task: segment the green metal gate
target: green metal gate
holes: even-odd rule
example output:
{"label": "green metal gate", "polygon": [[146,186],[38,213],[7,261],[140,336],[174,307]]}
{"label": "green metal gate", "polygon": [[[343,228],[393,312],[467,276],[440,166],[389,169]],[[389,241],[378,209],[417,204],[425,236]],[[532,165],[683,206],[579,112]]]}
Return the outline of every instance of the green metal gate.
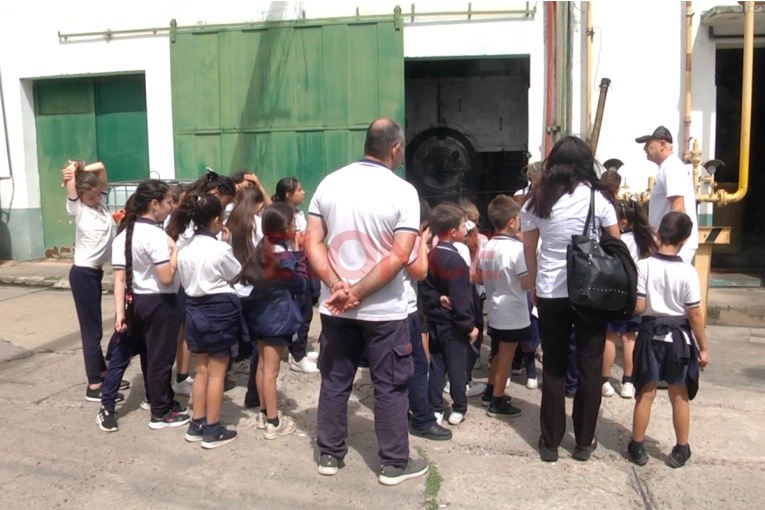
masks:
{"label": "green metal gate", "polygon": [[267,189],[272,189],[280,177],[296,175],[310,194],[324,175],[362,156],[365,131],[369,123],[377,117],[391,117],[404,124],[404,59],[402,26],[392,17],[385,19],[313,23],[301,21],[276,26],[265,24],[171,34],[172,84],[176,177],[197,177],[209,166],[227,174],[240,169],[249,169],[259,175]]}
{"label": "green metal gate", "polygon": [[149,174],[148,137],[144,75],[126,75],[83,79],[77,78],[36,81],[34,85],[38,161],[45,253],[46,257],[71,256],[74,242],[74,226],[65,210],[66,193],[61,186],[61,169],[68,159],[80,158],[90,162],[100,160],[106,165],[110,181],[141,179]]}

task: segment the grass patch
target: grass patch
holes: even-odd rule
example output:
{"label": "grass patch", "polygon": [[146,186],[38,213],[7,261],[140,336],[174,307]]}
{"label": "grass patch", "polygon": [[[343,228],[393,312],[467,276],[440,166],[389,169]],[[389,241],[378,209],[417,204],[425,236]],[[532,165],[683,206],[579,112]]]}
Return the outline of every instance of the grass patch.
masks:
{"label": "grass patch", "polygon": [[437,498],[440,491],[443,480],[437,467],[428,457],[422,448],[418,447],[416,449],[421,457],[428,462],[428,473],[426,481],[426,499],[425,506],[427,510],[437,510],[440,506]]}

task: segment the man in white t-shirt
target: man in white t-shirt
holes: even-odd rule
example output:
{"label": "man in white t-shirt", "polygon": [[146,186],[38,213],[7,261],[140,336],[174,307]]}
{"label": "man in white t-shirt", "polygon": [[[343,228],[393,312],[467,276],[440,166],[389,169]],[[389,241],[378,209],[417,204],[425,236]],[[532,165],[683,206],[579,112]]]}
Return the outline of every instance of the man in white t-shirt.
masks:
{"label": "man in white t-shirt", "polygon": [[668,212],[675,211],[686,213],[691,218],[693,225],[692,233],[679,255],[687,263],[691,263],[698,248],[699,239],[696,200],[691,166],[684,164],[673,152],[673,139],[669,130],[663,126],[659,126],[652,134],[636,138],[637,143],[643,144],[648,160],[659,166],[654,186],[651,192],[651,198],[649,208],[649,224],[657,232],[662,219]]}
{"label": "man in white t-shirt", "polygon": [[322,326],[320,357],[318,363],[322,379],[317,417],[318,443],[320,449],[319,474],[335,475],[347,452],[348,399],[360,359],[366,348],[375,392],[375,425],[382,467],[379,477],[380,484],[393,485],[427,473],[427,463],[421,459],[409,460],[407,412],[408,406],[408,384],[413,375],[412,347],[407,322],[408,308],[402,271],[409,259],[419,230],[420,210],[418,194],[414,187],[393,173],[404,160],[404,132],[397,123],[389,119],[378,119],[368,127],[363,159],[327,175],[318,186],[310,204],[308,224],[304,243],[310,263],[323,284],[319,308]]}

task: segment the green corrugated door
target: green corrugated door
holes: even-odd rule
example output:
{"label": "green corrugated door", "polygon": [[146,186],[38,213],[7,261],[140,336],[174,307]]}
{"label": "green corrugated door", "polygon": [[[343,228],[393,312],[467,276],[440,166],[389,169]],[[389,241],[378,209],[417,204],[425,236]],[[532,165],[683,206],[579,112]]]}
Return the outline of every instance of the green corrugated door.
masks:
{"label": "green corrugated door", "polygon": [[128,75],[92,79],[61,79],[36,81],[34,85],[36,114],[37,145],[44,241],[47,257],[71,256],[74,242],[74,226],[65,211],[66,192],[61,186],[61,169],[68,159],[80,158],[89,161],[104,161],[111,181],[142,179],[149,173],[148,142],[144,75]]}
{"label": "green corrugated door", "polygon": [[404,124],[404,76],[403,35],[392,18],[385,20],[271,28],[267,26],[214,32],[181,32],[171,44],[171,54],[176,173],[178,177],[198,177],[207,165],[226,173],[246,168],[258,173],[269,190],[282,177],[296,174],[310,194],[325,174],[363,156],[365,129],[377,117],[391,117]]}
{"label": "green corrugated door", "polygon": [[93,81],[89,79],[66,79],[35,82],[36,127],[37,133],[38,162],[45,249],[47,258],[63,255],[71,255],[74,241],[74,226],[65,211],[66,192],[61,186],[61,170],[68,159],[81,158],[92,161],[96,159],[97,152]]}

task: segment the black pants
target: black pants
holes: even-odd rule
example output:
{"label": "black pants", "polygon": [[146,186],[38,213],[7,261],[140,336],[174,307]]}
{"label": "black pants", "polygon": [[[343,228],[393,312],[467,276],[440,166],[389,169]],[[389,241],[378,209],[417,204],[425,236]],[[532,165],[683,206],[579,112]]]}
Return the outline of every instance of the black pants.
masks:
{"label": "black pants", "polygon": [[429,400],[435,412],[444,412],[443,391],[446,377],[448,373],[450,384],[450,395],[453,402],[452,406],[453,410],[462,413],[467,412],[467,402],[466,389],[468,372],[466,369],[470,348],[468,335],[458,331],[450,324],[440,324],[429,321],[428,325],[429,331],[430,363]]}
{"label": "black pants", "polygon": [[102,374],[107,370],[101,346],[103,330],[101,301],[102,295],[102,286],[103,270],[72,265],[69,276],[69,281],[75,304],[81,332],[85,369],[89,384],[97,384],[102,382]]}
{"label": "black pants", "polygon": [[303,321],[297,333],[297,339],[289,344],[288,349],[290,353],[293,357],[295,362],[299,362],[306,356],[309,330],[313,315],[313,300],[310,292],[306,291],[303,295],[302,311]]}
{"label": "black pants", "polygon": [[136,337],[137,343],[144,339],[146,346],[147,358],[146,367],[147,397],[151,407],[151,412],[154,417],[162,417],[170,410],[174,397],[174,393],[171,386],[172,368],[175,359],[180,326],[175,294],[134,294],[133,300],[134,308],[133,333]]}
{"label": "black pants", "polygon": [[129,329],[126,333],[120,333],[114,332],[111,339],[110,344],[111,355],[106,375],[104,379],[102,393],[102,405],[107,408],[113,410],[115,406],[119,387],[125,372],[132,358],[136,355],[140,355],[140,361],[146,394],[148,398],[147,365],[146,346],[142,339],[137,339]]}
{"label": "black pants", "polygon": [[556,448],[560,445],[566,428],[565,398],[570,339],[573,327],[576,335],[576,366],[578,370],[578,386],[574,400],[572,417],[576,442],[581,447],[589,446],[593,442],[601,400],[601,376],[603,355],[607,325],[607,320],[594,317],[582,317],[573,311],[568,298],[558,299],[549,299],[539,298],[538,303],[540,335],[544,354],[541,409],[540,414],[541,433],[547,448]]}
{"label": "black pants", "polygon": [[367,349],[375,400],[375,429],[379,446],[380,464],[401,467],[406,466],[409,456],[407,413],[408,407],[408,386],[414,372],[409,330],[406,320],[374,322],[334,317],[321,314],[322,330],[320,341],[320,355],[318,364],[322,377],[318,409],[317,424],[318,432],[317,442],[322,454],[329,454],[339,459],[344,458],[348,449],[345,443],[348,433],[348,400],[352,390],[352,385],[363,351]]}

